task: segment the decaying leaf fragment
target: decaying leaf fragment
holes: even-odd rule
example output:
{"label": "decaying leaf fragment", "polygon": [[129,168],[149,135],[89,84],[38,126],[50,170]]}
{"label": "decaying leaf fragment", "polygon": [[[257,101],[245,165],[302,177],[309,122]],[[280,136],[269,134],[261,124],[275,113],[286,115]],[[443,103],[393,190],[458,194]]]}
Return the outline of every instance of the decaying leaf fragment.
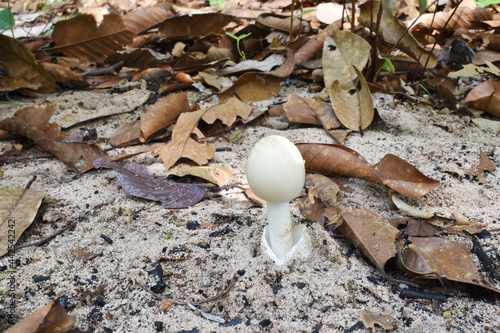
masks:
{"label": "decaying leaf fragment", "polygon": [[10,91],[25,88],[41,93],[51,93],[55,88],[55,81],[52,75],[36,63],[33,53],[26,47],[22,41],[0,34],[0,60],[11,78],[4,78],[0,77],[0,91]]}
{"label": "decaying leaf fragment", "polygon": [[159,151],[159,154],[162,159],[167,170],[171,168],[180,158],[187,158],[201,165],[208,163],[208,160],[212,158],[215,152],[214,148],[198,142],[191,137],[192,133],[201,138],[204,136],[197,127],[198,123],[202,118],[207,124],[213,124],[216,120],[220,120],[225,126],[232,126],[238,117],[246,120],[250,114],[252,108],[246,104],[233,97],[225,103],[220,104],[204,109],[198,111],[182,113],[179,117],[172,133],[172,140],[168,142],[166,146]]}
{"label": "decaying leaf fragment", "polygon": [[283,106],[288,119],[292,122],[307,124],[320,125],[326,130],[338,128],[342,125],[337,118],[332,108],[329,104],[316,101],[304,98],[297,95],[292,94],[288,96],[287,102]]}
{"label": "decaying leaf fragment", "polygon": [[73,315],[68,315],[66,310],[60,305],[59,300],[55,300],[46,305],[3,333],[30,333],[53,332],[64,333],[69,331],[72,327],[77,318]]}
{"label": "decaying leaf fragment", "polygon": [[233,175],[230,169],[227,167],[199,166],[201,167],[181,167],[175,168],[170,170],[168,174],[173,175],[180,177],[188,176],[193,176],[204,179],[218,186],[223,186],[236,181],[237,177]]}
{"label": "decaying leaf fragment", "polygon": [[426,219],[429,219],[435,216],[435,214],[421,209],[418,209],[409,205],[404,202],[398,197],[396,195],[392,195],[392,201],[396,206],[398,208],[405,214],[409,216],[414,217]]}
{"label": "decaying leaf fragment", "polygon": [[407,162],[392,154],[387,154],[381,161],[374,165],[370,165],[360,154],[353,150],[341,145],[325,144],[296,144],[305,161],[306,170],[310,172],[315,172],[331,176],[360,178],[381,185],[385,185],[394,190],[404,195],[411,197],[420,197],[426,194],[439,185],[439,181],[428,178]]}
{"label": "decaying leaf fragment", "polygon": [[[23,232],[30,226],[34,219],[44,197],[45,197],[48,192],[31,189],[25,191],[22,189],[6,189],[0,188],[0,257],[4,255],[8,252],[8,245],[16,243]],[[11,239],[14,235],[15,239]]]}
{"label": "decaying leaf fragment", "polygon": [[370,311],[364,311],[360,313],[360,318],[366,329],[371,328],[374,333],[376,329],[375,325],[379,325],[381,327],[385,330],[391,330],[394,328],[393,325],[395,318],[388,314],[376,314]]}
{"label": "decaying leaf fragment", "polygon": [[465,102],[466,104],[478,109],[482,110],[497,117],[500,117],[500,84],[498,79],[490,79],[486,81],[479,84],[470,91],[466,97]]}
{"label": "decaying leaf fragment", "polygon": [[306,177],[306,187],[308,190],[307,198],[302,198],[298,200],[299,207],[303,215],[308,219],[319,223],[326,228],[330,226],[339,224],[342,215],[347,209],[341,204],[337,202],[337,197],[340,190],[338,185],[327,177],[319,174],[308,174]]}
{"label": "decaying leaf fragment", "polygon": [[286,78],[277,77],[270,74],[254,72],[247,72],[238,78],[238,79],[232,86],[218,94],[219,99],[223,102],[227,101],[234,93],[245,103],[250,103],[267,99],[279,93],[282,87],[281,83]]}
{"label": "decaying leaf fragment", "polygon": [[162,201],[162,208],[184,208],[195,204],[203,198],[204,192],[202,188],[186,184],[181,184],[156,178],[148,174],[146,167],[133,163],[122,166],[117,163],[104,160],[105,159],[98,159],[94,161],[95,168],[111,168],[120,173],[117,183],[127,194],[155,201]]}
{"label": "decaying leaf fragment", "polygon": [[47,123],[55,110],[55,103],[43,106],[31,106],[18,110],[13,118],[6,119],[0,122],[0,128],[9,132],[21,135],[35,142],[41,150],[49,152],[69,165],[71,168],[80,173],[85,172],[93,168],[92,162],[97,158],[107,158],[107,154],[96,145],[79,143],[68,143],[60,142],[60,126],[55,123]]}

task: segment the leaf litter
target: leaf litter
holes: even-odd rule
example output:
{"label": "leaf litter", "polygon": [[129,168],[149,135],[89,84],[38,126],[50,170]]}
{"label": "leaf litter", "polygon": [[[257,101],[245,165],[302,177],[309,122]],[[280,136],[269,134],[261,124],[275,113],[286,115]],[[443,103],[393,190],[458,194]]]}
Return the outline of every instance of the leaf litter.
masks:
{"label": "leaf litter", "polygon": [[[387,209],[377,212],[357,207],[369,205],[349,202],[353,185],[360,192],[360,184],[364,184],[362,192],[373,188],[368,183],[361,183],[345,178],[358,177],[386,187],[409,197],[418,198],[418,202],[433,206],[444,200],[442,196],[450,190],[446,184],[451,180],[442,178],[442,182],[446,187],[437,187],[439,176],[440,164],[433,172],[423,163],[426,174],[433,175],[428,178],[413,165],[398,157],[403,156],[409,160],[422,162],[422,154],[432,160],[440,156],[437,148],[429,146],[427,150],[413,150],[411,154],[384,146],[388,151],[381,150],[374,154],[367,145],[356,144],[360,137],[349,132],[357,132],[372,139],[365,139],[372,145],[378,145],[378,141],[373,141],[373,134],[382,129],[389,138],[399,122],[391,113],[384,112],[384,124],[372,124],[375,115],[374,104],[380,102],[379,98],[373,99],[368,90],[383,86],[381,82],[396,81],[390,74],[379,81],[378,73],[382,73],[379,62],[372,63],[380,55],[374,53],[376,49],[380,52],[387,52],[386,56],[395,64],[396,70],[401,70],[401,65],[392,54],[393,49],[397,48],[407,53],[415,63],[411,65],[420,70],[425,66],[432,68],[435,64],[435,56],[424,50],[406,30],[394,12],[397,2],[390,0],[382,1],[384,10],[381,17],[380,27],[369,20],[377,18],[378,2],[370,2],[361,6],[359,21],[370,31],[380,28],[380,36],[392,49],[387,49],[388,45],[378,45],[374,48],[369,44],[364,57],[369,60],[361,66],[351,66],[352,53],[364,49],[348,45],[345,51],[339,36],[347,36],[365,41],[358,35],[346,30],[341,31],[339,22],[332,23],[321,31],[315,30],[320,25],[313,15],[305,15],[306,21],[300,15],[291,23],[294,36],[302,34],[296,41],[287,42],[291,17],[277,13],[257,13],[256,8],[262,4],[258,1],[255,7],[243,9],[251,13],[248,17],[256,17],[255,25],[231,16],[219,13],[204,13],[198,9],[190,8],[191,16],[179,15],[172,17],[181,7],[176,6],[155,10],[146,6],[121,17],[117,14],[105,15],[103,22],[98,16],[90,21],[91,16],[77,16],[75,21],[86,20],[85,28],[80,32],[75,30],[69,35],[82,36],[67,43],[56,32],[53,37],[57,45],[49,50],[45,48],[43,52],[49,52],[59,64],[72,64],[70,72],[65,68],[42,62],[37,57],[35,62],[27,61],[27,76],[21,76],[21,81],[40,71],[37,67],[44,68],[54,76],[56,82],[67,88],[86,87],[81,78],[85,73],[96,73],[92,67],[101,67],[104,60],[107,64],[103,69],[109,69],[103,77],[94,76],[88,81],[90,89],[100,89],[106,86],[117,92],[122,88],[123,79],[131,79],[138,83],[133,89],[144,87],[158,91],[152,99],[160,101],[147,110],[146,115],[136,112],[137,119],[125,125],[110,141],[115,146],[126,147],[131,144],[139,144],[157,140],[167,141],[166,146],[159,151],[165,169],[169,170],[173,165],[185,163],[188,159],[198,164],[223,163],[230,166],[229,170],[239,170],[234,174],[241,178],[241,160],[245,153],[225,153],[227,147],[220,147],[225,137],[223,133],[231,131],[235,126],[242,126],[236,123],[237,119],[248,120],[252,109],[261,108],[262,103],[269,99],[283,103],[289,98],[284,107],[290,122],[303,125],[292,125],[285,133],[293,133],[293,141],[304,141],[303,131],[309,131],[322,127],[330,137],[337,139],[340,123],[350,130],[343,135],[350,147],[355,148],[366,156],[375,159],[372,155],[386,154],[377,164],[371,164],[355,150],[340,146],[321,144],[309,147],[305,157],[311,171],[319,172],[337,177],[339,184],[330,183],[325,176],[316,175],[316,185],[309,184],[309,191],[306,199],[300,201],[302,214],[313,221],[317,221],[328,230],[337,227],[345,233],[353,244],[357,245],[387,279],[391,281],[390,273],[399,278],[398,272],[386,271],[386,265],[399,255],[398,246],[406,246],[402,261],[406,265],[406,270],[417,274],[420,278],[425,275],[430,276],[442,282],[446,280],[464,282],[470,285],[486,286],[475,281],[482,281],[481,275],[475,275],[473,266],[476,267],[468,253],[461,250],[462,245],[457,245],[447,238],[439,237],[419,236],[419,240],[430,239],[429,244],[422,245],[414,236],[407,239],[408,243],[404,244],[400,229],[427,223],[415,220],[409,222],[392,224],[386,216],[395,214]],[[67,144],[57,125],[47,123],[50,117],[43,111],[42,121],[33,121],[27,117],[2,122],[9,131],[24,135],[32,140],[39,146],[53,153],[79,172],[89,171],[93,166],[92,162],[105,150],[94,144],[72,143],[77,151],[64,155],[62,147]],[[465,15],[450,23],[439,17],[437,26],[431,26],[438,34],[434,34],[442,44],[441,38],[457,27],[475,28],[486,33],[495,24],[490,16],[476,16],[477,21],[472,22],[467,16],[472,12],[481,12],[467,9],[463,11]],[[476,233],[482,232],[481,225],[460,216],[457,210],[454,210],[455,219],[436,217],[428,221],[437,225],[433,219],[440,218],[442,226],[429,233],[435,235],[447,233],[464,236],[465,232]],[[320,81],[331,82],[325,85],[331,100],[323,99],[323,103],[314,101],[310,94],[298,93],[299,88],[289,89],[297,82],[290,78],[295,76],[308,80],[313,77],[311,70],[321,70]],[[129,174],[134,173],[133,180],[142,179],[132,184],[125,182],[123,188],[144,195],[155,201],[158,197],[151,195],[150,190],[140,187],[148,183],[156,183],[143,167],[132,167],[132,171],[115,163],[103,160],[97,160],[97,164],[101,163]],[[265,67],[246,66],[239,58],[235,41],[231,41],[224,33],[225,29],[235,32],[240,24],[245,25],[238,33],[245,34],[253,32],[241,41],[242,50],[252,62],[269,66]],[[457,99],[452,97],[453,85],[449,79],[431,83],[429,78],[429,85],[421,86],[444,97],[449,106],[457,104]],[[349,61],[339,68],[349,70],[351,75],[334,78],[337,72],[328,68],[328,59],[335,51],[346,53]],[[497,173],[482,156],[482,164],[469,168],[471,176],[480,178],[481,184],[487,184]],[[213,75],[221,72],[223,63],[230,69],[228,73],[235,70],[244,72],[232,86],[222,85],[223,79]],[[253,134],[240,127],[238,133],[244,133],[240,136],[229,133],[234,136],[233,141],[225,140],[235,148],[248,141],[256,141],[259,132],[256,128]],[[460,104],[468,112],[481,116],[485,115],[472,108],[491,113],[492,104],[482,102],[471,105]],[[450,249],[459,254],[464,261],[463,270],[457,262],[450,264],[456,257],[442,258],[436,252]],[[448,129],[451,134],[453,126],[449,124],[441,125],[445,118],[431,115],[430,122],[426,121],[428,127],[437,126]],[[202,102],[211,96],[203,82],[216,86],[221,105],[213,100],[209,103]],[[404,90],[406,94],[415,90],[405,86],[411,79],[404,75],[399,77],[394,89]],[[61,52],[73,56],[87,58],[91,65],[76,65],[80,60],[64,60],[56,52]],[[371,314],[380,320],[365,323],[366,327],[374,328],[375,324],[391,329],[393,317],[384,324],[381,316]],[[455,55],[456,49],[442,45],[443,49],[447,52],[448,61],[441,61],[442,66],[451,66],[456,63],[449,58]],[[22,84],[8,90],[17,90],[29,96],[39,88]],[[416,261],[420,266],[427,264],[430,268],[419,270],[411,265],[412,261],[408,259],[409,253],[418,253],[420,259]],[[188,102],[184,93],[177,93],[179,89],[190,89],[189,96],[195,88],[199,98],[195,101],[190,97]],[[275,296],[279,291],[281,277],[273,277],[272,271],[266,279],[277,281],[272,289]],[[113,58],[124,44],[140,48]],[[182,226],[177,217],[183,215],[183,211],[171,212],[161,218],[172,215],[175,226]],[[196,246],[194,240],[189,244],[208,250],[210,243],[193,234],[200,241]],[[497,141],[493,138],[487,143],[488,137],[485,133],[480,139],[484,147]],[[96,151],[90,155],[77,150],[91,146],[96,147]],[[329,267],[347,259],[333,255]],[[206,74],[195,75],[197,71],[213,67],[219,69]],[[373,289],[365,284],[361,278],[356,283],[373,294]],[[445,265],[462,270],[461,274],[444,270]],[[215,179],[208,175],[207,179],[220,185],[229,180]],[[481,32],[475,35],[469,35],[469,39],[485,38]],[[120,62],[139,69],[134,72],[127,68],[123,68]],[[379,190],[375,190],[373,197],[378,197],[387,199]],[[67,24],[70,29],[75,29],[75,23],[61,23],[57,29]],[[494,65],[489,63],[487,73],[496,73]],[[94,45],[102,45],[102,52],[96,55]],[[219,206],[223,212],[233,209],[226,203],[223,207]],[[383,107],[397,110],[397,106],[385,103]],[[461,131],[468,131],[467,126],[460,120]],[[238,211],[237,215],[252,214],[245,207],[244,213]],[[324,244],[332,243],[331,237],[322,239]],[[11,169],[7,168],[7,180],[12,177]],[[210,316],[212,315],[200,308],[195,310]],[[229,154],[233,158],[232,162],[222,157]],[[418,119],[423,111],[419,110],[413,119]],[[475,142],[479,138],[468,136],[469,140]],[[470,44],[477,53],[485,53]],[[470,53],[465,58],[470,62],[473,58]],[[218,205],[217,196],[214,196],[213,205]],[[52,106],[41,106],[40,110],[52,108]],[[486,194],[481,200],[493,199]],[[27,123],[36,125],[36,129],[28,127]],[[496,161],[495,153],[491,153],[493,163]],[[314,307],[308,306],[307,311],[315,311]],[[331,44],[336,37],[339,45]],[[221,148],[221,153],[216,153],[215,147]],[[136,207],[140,202],[129,201]],[[318,141],[316,136],[315,140],[305,139],[306,142]],[[455,206],[459,203],[447,202],[451,206]],[[486,119],[476,118],[471,121],[478,120],[491,121]],[[321,49],[329,51],[322,56]],[[460,189],[463,183],[454,183]],[[312,224],[310,230],[319,230]],[[354,282],[345,281],[345,287]],[[204,262],[204,257],[198,257],[197,260]],[[189,175],[197,172],[193,167]],[[101,197],[97,190],[93,196]],[[198,276],[190,281],[200,281]],[[151,64],[152,68],[140,68]],[[412,235],[424,231],[412,231]],[[165,236],[165,242],[169,242],[169,236]],[[32,52],[40,54],[35,47]],[[486,186],[482,192],[489,193]],[[439,245],[442,239],[447,244]],[[160,27],[158,32],[154,30],[156,26]],[[257,69],[265,72],[251,72]],[[495,43],[489,42],[490,49]],[[157,94],[166,96],[159,99]],[[439,163],[447,164],[440,158]],[[422,43],[433,42],[426,39]],[[167,62],[167,67],[159,62]],[[87,35],[86,30],[94,31]],[[399,116],[404,117],[402,113],[396,112]],[[420,136],[427,137],[422,131]],[[345,140],[336,139],[337,143]],[[378,298],[383,300],[390,296]],[[105,36],[104,31],[111,33]],[[370,232],[375,235],[369,238]],[[345,269],[342,265],[337,269]],[[253,276],[254,281],[260,280]],[[270,48],[266,50],[267,42]],[[215,140],[209,137],[215,135]],[[412,142],[407,137],[403,139]],[[391,193],[386,188],[386,194]],[[163,247],[165,253],[168,247]],[[321,304],[321,299],[315,303]],[[170,308],[166,311],[176,311]],[[322,291],[329,290],[321,287]],[[267,319],[260,322],[265,324]],[[491,94],[485,98],[492,98]],[[432,105],[439,105],[433,101]],[[398,146],[407,144],[402,142]],[[214,169],[207,173],[212,174]],[[467,205],[474,206],[473,202]],[[489,55],[494,57],[494,52]],[[413,285],[414,281],[407,284]],[[253,232],[259,232],[252,228]]]}

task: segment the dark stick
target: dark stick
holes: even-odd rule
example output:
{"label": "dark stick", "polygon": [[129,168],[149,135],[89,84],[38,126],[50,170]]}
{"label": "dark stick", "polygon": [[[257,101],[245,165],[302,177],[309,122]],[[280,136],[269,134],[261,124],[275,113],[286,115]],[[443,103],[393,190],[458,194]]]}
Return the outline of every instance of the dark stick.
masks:
{"label": "dark stick", "polygon": [[473,248],[474,252],[477,256],[484,268],[490,275],[494,280],[500,281],[500,276],[496,270],[495,264],[494,263],[484,250],[478,239],[476,235],[470,235],[472,236]]}
{"label": "dark stick", "polygon": [[400,297],[403,298],[417,298],[434,300],[441,301],[445,301],[445,300],[451,296],[449,296],[442,294],[437,294],[425,292],[422,292],[409,289],[402,289],[400,293]]}
{"label": "dark stick", "polygon": [[40,158],[51,158],[56,157],[50,153],[37,153],[39,154],[35,154],[20,156],[8,156],[0,157],[0,162],[15,161],[31,159]]}
{"label": "dark stick", "polygon": [[53,234],[39,241],[38,241],[31,243],[18,246],[15,246],[16,251],[18,249],[19,249],[32,246],[40,246],[54,238],[66,230],[75,226],[76,226],[77,222],[75,222],[59,230]]}

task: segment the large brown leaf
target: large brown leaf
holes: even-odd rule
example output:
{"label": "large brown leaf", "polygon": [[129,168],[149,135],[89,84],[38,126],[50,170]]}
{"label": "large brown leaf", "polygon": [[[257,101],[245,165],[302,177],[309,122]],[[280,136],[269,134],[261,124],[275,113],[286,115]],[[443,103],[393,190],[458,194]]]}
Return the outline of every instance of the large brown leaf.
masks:
{"label": "large brown leaf", "polygon": [[[0,257],[6,254],[9,249],[9,245],[14,245],[18,240],[21,235],[32,223],[37,213],[43,199],[47,193],[46,191],[42,191],[30,189],[25,191],[22,189],[4,189],[0,188]],[[11,230],[16,231],[13,234]],[[10,238],[14,236],[14,240]]]}
{"label": "large brown leaf", "polygon": [[112,13],[105,16],[98,29],[93,15],[79,15],[71,19],[57,22],[52,35],[56,46],[50,50],[61,52],[68,57],[73,57],[97,60],[102,62],[108,56],[123,48],[123,46],[129,44],[135,34],[131,31],[127,30],[120,15]]}
{"label": "large brown leaf", "polygon": [[361,209],[355,209],[341,215],[344,221],[338,228],[341,233],[356,247],[360,249],[363,253],[379,270],[384,271],[384,267],[388,260],[396,256],[397,253],[396,242],[397,237],[400,231],[391,225],[387,219],[382,216],[367,210]]}
{"label": "large brown leaf", "polygon": [[19,40],[0,34],[0,61],[11,78],[4,78],[0,77],[0,91],[11,91],[24,88],[30,89],[40,93],[51,93],[55,88],[55,81],[52,75],[37,64],[34,56],[30,50]]}
{"label": "large brown leaf", "polygon": [[248,103],[264,100],[278,94],[282,89],[281,83],[285,79],[268,74],[251,72],[249,72],[244,74],[229,88],[218,94],[219,99],[223,102],[227,101],[233,94],[237,94],[241,101]]}
{"label": "large brown leaf", "polygon": [[184,40],[190,38],[201,38],[211,34],[217,34],[219,35],[223,33],[223,28],[234,19],[234,17],[220,13],[210,13],[206,14],[201,14],[189,16],[178,16],[166,19],[159,27],[159,34],[171,40]]}
{"label": "large brown leaf", "polygon": [[159,130],[175,122],[181,113],[189,112],[190,108],[186,92],[180,92],[182,93],[173,94],[165,96],[155,103],[152,107],[147,110],[145,115],[141,121],[141,130],[139,138],[141,142],[145,142],[150,136]]}
{"label": "large brown leaf", "polygon": [[306,170],[332,176],[351,177],[364,179],[371,182],[382,185],[383,184],[396,191],[404,195],[411,197],[419,197],[424,195],[439,185],[438,181],[428,178],[411,165],[398,157],[390,154],[386,155],[378,164],[371,165],[357,152],[344,146],[329,144],[296,144],[305,161]]}
{"label": "large brown leaf", "polygon": [[0,129],[13,133],[21,135],[35,142],[41,150],[49,152],[66,163],[77,172],[82,173],[94,168],[92,162],[98,157],[107,158],[107,154],[97,146],[92,144],[58,142],[60,133],[60,127],[56,124],[47,124],[55,109],[55,104],[50,104],[45,106],[31,106],[18,110],[13,118],[6,119],[0,122]]}
{"label": "large brown leaf", "polygon": [[161,7],[140,7],[140,8],[133,10],[122,17],[126,29],[136,34],[145,31],[168,18],[170,15],[169,11]]}
{"label": "large brown leaf", "polygon": [[411,243],[408,250],[401,256],[405,267],[415,274],[420,275],[427,275],[431,278],[436,278],[436,273],[439,277],[454,281],[477,284],[482,279],[475,264],[468,252],[465,244],[438,237],[409,237]]}

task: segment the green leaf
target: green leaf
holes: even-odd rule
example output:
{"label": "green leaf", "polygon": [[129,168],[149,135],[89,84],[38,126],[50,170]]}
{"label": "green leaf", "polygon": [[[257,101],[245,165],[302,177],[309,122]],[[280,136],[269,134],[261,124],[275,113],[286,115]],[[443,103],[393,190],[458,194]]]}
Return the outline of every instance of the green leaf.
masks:
{"label": "green leaf", "polygon": [[383,56],[384,62],[384,66],[383,64],[382,69],[390,72],[391,73],[395,73],[395,68],[391,61],[388,58],[384,57]]}
{"label": "green leaf", "polygon": [[315,11],[315,9],[309,9],[311,10],[307,10],[294,16],[293,19],[294,21],[297,18],[307,14]]}
{"label": "green leaf", "polygon": [[14,26],[15,22],[14,16],[12,12],[8,9],[4,9],[0,11],[0,33],[2,33],[10,29]]}
{"label": "green leaf", "polygon": [[496,5],[500,4],[500,0],[475,0],[477,7],[483,8],[487,7],[491,5]]}
{"label": "green leaf", "polygon": [[422,15],[425,11],[427,6],[427,0],[418,0],[418,5],[419,11]]}

